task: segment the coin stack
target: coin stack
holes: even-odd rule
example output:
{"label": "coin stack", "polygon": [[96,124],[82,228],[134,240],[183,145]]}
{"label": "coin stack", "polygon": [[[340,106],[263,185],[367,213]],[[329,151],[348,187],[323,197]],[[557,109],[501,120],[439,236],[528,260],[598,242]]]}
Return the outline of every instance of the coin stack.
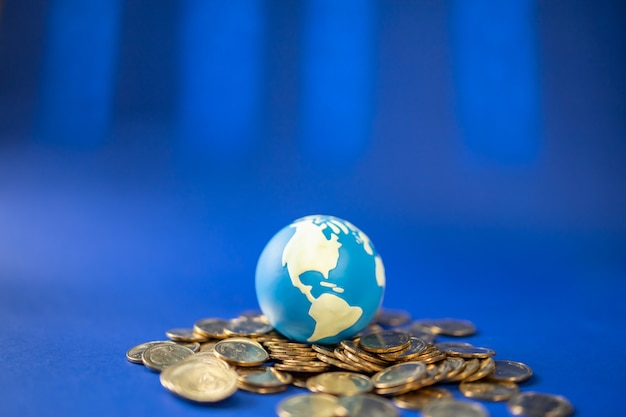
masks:
{"label": "coin stack", "polygon": [[[533,373],[530,367],[520,362],[492,359],[497,354],[493,349],[472,345],[466,342],[437,342],[437,336],[470,336],[476,332],[476,326],[469,321],[454,319],[420,320],[412,321],[405,311],[381,310],[374,323],[353,338],[334,345],[308,344],[292,341],[275,331],[261,313],[245,313],[234,319],[207,318],[197,321],[192,328],[171,329],[165,333],[169,340],[147,342],[131,348],[125,355],[130,362],[139,363],[160,374],[161,385],[174,394],[193,401],[208,403],[224,400],[234,394],[238,389],[259,394],[271,394],[284,391],[290,386],[305,388],[309,393],[292,396],[277,404],[277,414],[282,417],[325,415],[333,416],[372,415],[398,416],[398,408],[420,410],[425,417],[457,415],[488,416],[487,409],[473,400],[490,401],[506,401],[510,413],[514,415],[565,417],[573,414],[573,408],[567,399],[557,395],[520,391],[518,384],[529,379]],[[459,392],[470,400],[457,400],[445,386],[458,383]]]}

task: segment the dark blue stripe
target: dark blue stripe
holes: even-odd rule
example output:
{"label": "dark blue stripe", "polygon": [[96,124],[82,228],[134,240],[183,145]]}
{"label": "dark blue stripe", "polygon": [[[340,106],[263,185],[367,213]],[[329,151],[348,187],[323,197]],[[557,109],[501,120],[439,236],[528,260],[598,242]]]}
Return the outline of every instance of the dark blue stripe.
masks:
{"label": "dark blue stripe", "polygon": [[39,118],[39,134],[45,141],[73,144],[80,146],[92,146],[102,142],[110,128],[115,75],[117,61],[120,0],[55,0],[50,3],[46,42],[46,49],[43,69]]}

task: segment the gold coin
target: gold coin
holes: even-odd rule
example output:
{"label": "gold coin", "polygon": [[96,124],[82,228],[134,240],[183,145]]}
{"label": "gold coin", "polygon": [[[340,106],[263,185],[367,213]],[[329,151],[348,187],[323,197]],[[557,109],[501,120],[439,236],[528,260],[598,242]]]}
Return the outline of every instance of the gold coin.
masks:
{"label": "gold coin", "polygon": [[388,361],[383,360],[377,355],[363,350],[358,347],[358,341],[353,341],[345,340],[340,343],[340,345],[343,349],[369,362],[371,362],[384,367],[389,366]]}
{"label": "gold coin", "polygon": [[192,350],[188,348],[174,343],[169,344],[160,344],[147,348],[142,354],[142,359],[145,366],[154,371],[159,372],[176,363],[194,354]]}
{"label": "gold coin", "polygon": [[447,336],[469,336],[476,333],[476,327],[472,321],[449,318],[444,319],[426,320],[422,322],[427,326],[429,326],[434,333]]}
{"label": "gold coin", "polygon": [[368,361],[344,349],[342,352],[347,360],[348,359],[353,363],[358,363],[360,367],[364,368],[367,373],[375,373],[380,371],[386,368],[376,364]]}
{"label": "gold coin", "polygon": [[213,341],[209,341],[201,343],[200,346],[199,352],[210,352],[214,351],[214,347],[217,342],[217,340],[211,340]]}
{"label": "gold coin", "polygon": [[396,327],[401,326],[409,322],[411,318],[409,312],[402,310],[397,310],[381,308],[375,318],[376,323],[382,326],[389,327]]}
{"label": "gold coin", "polygon": [[433,384],[442,380],[446,378],[452,369],[450,364],[446,360],[435,364],[428,365],[427,370],[429,376]]}
{"label": "gold coin", "polygon": [[289,397],[279,403],[276,410],[279,417],[332,417],[344,415],[340,412],[345,411],[339,404],[337,397],[331,395],[318,393],[312,394],[300,394]]}
{"label": "gold coin", "polygon": [[452,377],[450,376],[446,378],[445,382],[455,382],[460,381],[475,373],[480,366],[480,361],[477,359],[471,359],[464,362],[463,370]]}
{"label": "gold coin", "polygon": [[260,344],[250,339],[244,338],[232,338],[228,339],[222,340],[214,346],[215,354],[220,358],[230,363],[240,366],[257,366],[263,363],[269,358],[268,354]]}
{"label": "gold coin", "polygon": [[338,416],[378,417],[380,416],[391,417],[399,417],[399,413],[391,401],[371,394],[356,394],[358,395],[345,396],[339,397],[338,401],[343,410],[335,414]]}
{"label": "gold coin", "polygon": [[126,357],[128,361],[139,364],[143,364],[142,355],[145,350],[153,346],[164,344],[173,344],[173,341],[152,341],[137,345],[129,349],[126,353]]}
{"label": "gold coin", "polygon": [[224,329],[229,322],[230,321],[226,320],[215,318],[208,318],[197,321],[194,325],[194,331],[205,337],[210,338],[223,339],[229,336],[224,333]]}
{"label": "gold coin", "polygon": [[298,358],[310,357],[308,358],[315,357],[318,353],[312,350],[307,351],[305,350],[281,350],[283,349],[275,350],[269,349],[270,353],[274,353],[274,354],[292,357],[300,357]]}
{"label": "gold coin", "polygon": [[299,357],[316,357],[317,352],[312,350],[296,349],[283,349],[267,348],[272,353],[288,356]]}
{"label": "gold coin", "polygon": [[429,343],[433,342],[435,338],[435,334],[430,327],[416,321],[396,328],[395,330],[402,331],[407,333],[411,336],[419,338]]}
{"label": "gold coin", "polygon": [[411,360],[418,361],[420,361],[425,363],[430,364],[438,362],[447,358],[446,354],[437,350],[433,350],[427,354],[417,356]]}
{"label": "gold coin", "polygon": [[359,338],[368,334],[373,333],[377,333],[385,330],[383,327],[375,323],[369,325],[364,329],[355,335],[353,338]]}
{"label": "gold coin", "polygon": [[425,405],[434,400],[448,398],[452,398],[451,392],[443,388],[427,387],[392,397],[392,400],[396,406],[404,409],[417,410],[423,409]]}
{"label": "gold coin", "polygon": [[495,356],[496,352],[491,349],[483,347],[477,347],[449,346],[442,351],[448,355],[448,356],[452,356],[466,358],[478,358],[480,359]]}
{"label": "gold coin", "polygon": [[305,357],[295,356],[287,354],[279,353],[269,353],[269,358],[279,361],[291,360],[302,361],[313,360],[317,359],[317,356],[312,356],[314,357],[309,356]]}
{"label": "gold coin", "polygon": [[329,372],[313,376],[307,380],[307,388],[313,392],[320,392],[335,395],[354,395],[368,392],[373,389],[373,385],[371,381],[367,376],[358,373],[337,371],[335,372]]}
{"label": "gold coin", "polygon": [[271,331],[267,333],[262,335],[260,335],[255,337],[255,340],[265,343],[268,342],[274,342],[287,341],[287,339],[276,331]]}
{"label": "gold coin", "polygon": [[260,321],[267,323],[269,323],[269,321],[265,315],[259,310],[248,310],[240,313],[238,318],[240,319],[244,319]]}
{"label": "gold coin", "polygon": [[417,390],[429,384],[423,384],[423,379],[418,380],[414,381],[404,384],[396,386],[385,388],[376,388],[375,391],[376,394],[384,396],[392,396],[399,395]]}
{"label": "gold coin", "polygon": [[268,388],[269,387],[264,387],[238,382],[237,387],[242,390],[254,393],[261,394],[272,394],[282,392],[287,389],[288,385],[281,386]]}
{"label": "gold coin", "polygon": [[242,318],[229,321],[224,327],[223,332],[230,336],[259,336],[267,333],[273,330],[273,327],[268,322],[251,319],[240,319]]}
{"label": "gold coin", "polygon": [[283,364],[295,366],[313,366],[326,367],[327,365],[326,363],[316,360],[300,360],[286,359],[282,361]]}
{"label": "gold coin", "polygon": [[312,344],[314,345],[311,345],[312,350],[318,353],[320,353],[324,355],[329,356],[334,358],[334,348],[332,348],[322,345]]}
{"label": "gold coin", "polygon": [[507,360],[495,360],[495,371],[490,377],[490,379],[501,381],[522,382],[527,380],[532,376],[533,372],[529,366],[523,363]]}
{"label": "gold coin", "polygon": [[160,381],[163,386],[170,391],[182,397],[193,401],[202,402],[213,402],[220,401],[231,396],[237,389],[237,375],[232,369],[224,368],[200,361],[182,361],[169,367],[162,372],[160,377]]}
{"label": "gold coin", "polygon": [[194,329],[188,328],[175,328],[166,331],[165,333],[168,338],[174,341],[181,342],[202,342],[207,340],[207,337],[194,331]]}
{"label": "gold coin", "polygon": [[467,397],[487,401],[505,401],[513,397],[519,392],[519,388],[515,383],[506,381],[498,382],[486,382],[482,381],[474,382],[468,382],[462,381],[459,386],[459,389],[462,394]]}
{"label": "gold coin", "polygon": [[484,406],[476,402],[461,401],[451,398],[433,400],[424,406],[422,413],[422,417],[448,417],[452,416],[475,417],[488,417],[490,415]]}
{"label": "gold coin", "polygon": [[200,343],[198,342],[174,342],[182,346],[184,346],[190,349],[195,353],[199,352],[200,348]]}
{"label": "gold coin", "polygon": [[409,346],[405,349],[395,352],[390,353],[380,354],[380,357],[385,360],[392,361],[402,361],[409,360],[413,359],[421,354],[426,350],[428,346],[426,342],[418,338],[414,337],[410,337],[410,342]]}
{"label": "gold coin", "polygon": [[319,373],[328,370],[331,366],[311,366],[291,365],[283,363],[277,363],[273,365],[277,369],[281,371],[292,372],[300,372]]}
{"label": "gold coin", "polygon": [[385,388],[377,388],[376,393],[380,395],[397,395],[414,391],[433,384],[442,379],[449,369],[448,365],[444,363],[441,365],[430,365],[426,367],[426,373],[421,377],[415,380],[402,385]]}
{"label": "gold coin", "polygon": [[306,383],[309,377],[310,378],[313,374],[311,373],[291,372],[287,373],[292,376],[293,380],[292,381],[292,385],[300,388],[307,389]]}
{"label": "gold coin", "polygon": [[295,349],[300,348],[304,349],[311,350],[311,345],[306,344],[297,342],[285,341],[275,341],[273,342],[265,342],[265,344],[268,348],[272,348]]}
{"label": "gold coin", "polygon": [[360,372],[360,369],[342,361],[334,357],[327,356],[318,352],[317,358],[321,361],[328,364],[336,367],[342,369],[355,372]]}
{"label": "gold coin", "polygon": [[510,413],[514,415],[541,417],[568,417],[574,413],[574,408],[570,402],[563,396],[536,392],[525,392],[516,395],[507,402],[507,407]]}
{"label": "gold coin", "polygon": [[469,343],[465,342],[439,342],[434,345],[434,346],[440,350],[444,352],[446,348],[451,347],[473,347],[473,345]]}
{"label": "gold coin", "polygon": [[462,372],[465,366],[465,361],[463,358],[451,357],[447,357],[445,362],[449,364],[450,369],[446,377],[447,381],[455,377]]}
{"label": "gold coin", "polygon": [[200,352],[183,359],[186,361],[199,361],[228,369],[232,369],[229,363],[217,357],[214,352]]}
{"label": "gold coin", "polygon": [[360,361],[355,361],[350,358],[344,353],[345,351],[339,347],[335,349],[335,355],[340,361],[349,365],[354,368],[356,368],[358,372],[373,373],[367,366]]}
{"label": "gold coin", "polygon": [[426,371],[426,365],[421,362],[406,362],[394,365],[379,372],[372,376],[372,382],[376,388],[387,388],[395,386],[403,385],[416,380],[425,375]]}
{"label": "gold coin", "polygon": [[292,382],[293,378],[290,374],[281,372],[274,368],[269,366],[260,366],[262,367],[242,368],[237,369],[238,377],[239,382],[258,387],[267,388],[273,388],[286,386]]}
{"label": "gold coin", "polygon": [[378,353],[386,353],[398,351],[405,349],[410,345],[410,336],[406,333],[390,330],[367,334],[359,340],[359,347],[369,352]]}
{"label": "gold coin", "polygon": [[463,379],[464,382],[472,382],[477,381],[486,377],[490,375],[494,372],[496,368],[495,361],[491,358],[487,358],[480,361],[480,365],[478,369],[471,375]]}

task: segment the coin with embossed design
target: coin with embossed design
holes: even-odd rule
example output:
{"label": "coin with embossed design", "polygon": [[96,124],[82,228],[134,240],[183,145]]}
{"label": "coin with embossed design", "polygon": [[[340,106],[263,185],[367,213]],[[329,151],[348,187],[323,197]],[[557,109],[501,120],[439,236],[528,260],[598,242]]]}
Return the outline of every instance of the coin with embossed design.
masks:
{"label": "coin with embossed design", "polygon": [[173,344],[173,341],[152,341],[137,345],[129,349],[126,353],[126,357],[128,361],[139,364],[143,364],[142,355],[145,350],[153,346],[164,344]]}
{"label": "coin with embossed design", "polygon": [[142,359],[145,366],[154,371],[159,372],[195,353],[192,350],[184,346],[174,343],[171,344],[161,344],[150,347],[143,352]]}
{"label": "coin with embossed design", "polygon": [[511,414],[516,415],[534,417],[568,417],[574,413],[574,408],[570,402],[563,396],[536,392],[523,392],[510,399],[507,403],[507,408]]}
{"label": "coin with embossed design", "polygon": [[243,383],[249,385],[266,388],[273,388],[285,386],[292,382],[293,378],[289,373],[282,372],[270,366],[259,366],[261,367],[239,368],[236,371],[239,375],[238,379],[239,383]]}
{"label": "coin with embossed design", "polygon": [[411,360],[415,358],[424,352],[428,346],[426,342],[416,337],[410,337],[410,343],[408,347],[400,351],[388,353],[381,353],[380,356],[382,359],[392,361],[402,361]]}
{"label": "coin with embossed design", "polygon": [[256,366],[260,365],[269,358],[268,354],[260,344],[250,339],[236,337],[222,340],[214,345],[214,353],[220,358],[230,363],[240,366]]}
{"label": "coin with embossed design", "polygon": [[420,378],[426,374],[426,365],[422,362],[404,362],[389,367],[373,375],[371,379],[376,388],[388,388],[396,386],[403,385],[416,380]]}
{"label": "coin with embossed design", "polygon": [[533,372],[529,366],[523,363],[509,360],[495,360],[495,370],[490,377],[491,379],[503,381],[522,382],[528,380],[532,376]]}
{"label": "coin with embossed design", "polygon": [[231,322],[227,320],[216,318],[206,318],[198,321],[194,324],[193,330],[197,333],[207,338],[212,338],[223,339],[229,336],[224,332],[225,327]]}
{"label": "coin with embossed design", "polygon": [[160,378],[161,384],[170,391],[182,397],[193,401],[202,402],[213,402],[220,401],[229,397],[237,391],[237,375],[234,370],[213,365],[200,361],[182,361],[169,367],[162,372]]}
{"label": "coin with embossed design", "polygon": [[369,352],[378,353],[388,353],[402,350],[410,346],[410,336],[406,333],[390,330],[386,331],[382,331],[368,334],[360,338],[359,347]]}
{"label": "coin with embossed design", "polygon": [[487,401],[505,401],[511,398],[519,392],[519,388],[515,383],[506,381],[486,381],[468,382],[464,381],[459,385],[459,389],[462,394],[467,397]]}
{"label": "coin with embossed design", "polygon": [[273,327],[268,322],[264,321],[244,318],[245,319],[238,319],[232,320],[225,325],[224,329],[224,333],[230,336],[255,336],[265,334],[273,330]]}

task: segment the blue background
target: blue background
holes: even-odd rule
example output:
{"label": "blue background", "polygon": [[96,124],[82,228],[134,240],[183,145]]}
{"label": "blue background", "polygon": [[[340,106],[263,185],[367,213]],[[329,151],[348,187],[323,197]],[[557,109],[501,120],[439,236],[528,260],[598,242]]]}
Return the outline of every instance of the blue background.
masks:
{"label": "blue background", "polygon": [[[457,317],[474,321],[480,332],[470,341],[496,349],[498,358],[524,361],[536,374],[523,388],[568,396],[580,416],[624,415],[622,390],[626,383],[624,321],[626,317],[626,229],[625,8],[620,1],[461,0],[451,1],[283,1],[6,0],[0,16],[0,396],[3,415],[271,415],[279,400],[292,392],[267,397],[241,393],[222,403],[204,407],[181,401],[161,388],[156,374],[126,361],[123,353],[134,344],[162,338],[168,328],[189,326],[202,317],[231,317],[255,307],[254,269],[265,243],[283,226],[304,214],[325,213],[348,219],[367,233],[382,256],[388,273],[384,306],[409,310],[414,318]],[[493,416],[508,416],[503,403],[487,405]]]}

